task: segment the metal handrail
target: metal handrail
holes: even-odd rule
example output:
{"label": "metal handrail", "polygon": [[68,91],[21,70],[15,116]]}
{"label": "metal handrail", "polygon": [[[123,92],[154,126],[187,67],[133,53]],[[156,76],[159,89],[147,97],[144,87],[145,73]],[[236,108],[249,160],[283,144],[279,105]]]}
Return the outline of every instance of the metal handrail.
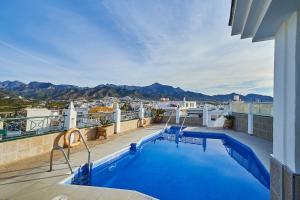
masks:
{"label": "metal handrail", "polygon": [[76,131],[75,131],[70,134],[68,140],[69,141],[68,150],[67,157],[69,161],[70,157],[70,150],[71,138],[72,134],[75,134],[73,133],[78,132],[85,147],[88,153],[88,165],[90,170],[90,150],[80,130]]}
{"label": "metal handrail", "polygon": [[168,125],[168,123],[169,123],[171,118],[174,111],[173,109],[167,121],[163,130],[165,131]]}
{"label": "metal handrail", "polygon": [[179,134],[182,132],[183,126],[188,115],[185,115],[185,116],[181,125],[179,132]]}
{"label": "metal handrail", "polygon": [[[54,150],[58,150],[61,151],[65,159],[72,174],[73,174],[73,171],[70,162],[70,145],[68,145],[68,152],[66,156],[66,154],[63,148],[64,147],[59,146],[55,141],[55,143],[51,151],[50,160],[50,167],[49,171],[52,171],[53,167],[53,156]],[[76,132],[79,134],[88,152],[88,160],[89,172],[90,170],[91,165],[90,156],[90,150],[80,130],[76,130],[76,131],[74,131],[70,134],[68,140],[69,138],[69,144],[71,144],[71,135],[75,133]]]}
{"label": "metal handrail", "polygon": [[62,152],[66,161],[71,172],[72,175],[74,173],[71,166],[69,159],[68,159],[66,154],[65,153],[64,149],[58,145],[55,145],[51,151],[50,160],[50,167],[49,171],[52,171],[53,167],[53,156],[54,150],[58,150]]}
{"label": "metal handrail", "polygon": [[49,115],[51,116],[47,115],[49,116],[41,116],[25,117],[21,117],[5,118],[0,118],[0,121],[5,121],[18,120],[33,119],[48,118],[53,118],[64,117],[67,115]]}
{"label": "metal handrail", "polygon": [[28,136],[33,136],[38,134],[42,134],[54,131],[62,131],[64,126],[65,120],[65,115],[51,115],[49,116],[42,116],[26,117],[4,118],[0,118],[0,123],[4,123],[0,130],[4,130],[7,134],[1,139],[4,140],[11,139],[15,139]]}

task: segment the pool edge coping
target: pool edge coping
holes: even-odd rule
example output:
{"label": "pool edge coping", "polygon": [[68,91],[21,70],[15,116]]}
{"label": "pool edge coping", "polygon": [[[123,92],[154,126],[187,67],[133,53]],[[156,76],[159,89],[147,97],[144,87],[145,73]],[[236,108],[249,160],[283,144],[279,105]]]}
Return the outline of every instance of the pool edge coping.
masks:
{"label": "pool edge coping", "polygon": [[[253,155],[259,162],[259,164],[268,175],[270,173],[269,172],[257,155],[255,151],[248,145],[231,136],[226,133],[222,132],[205,132],[188,130],[183,132],[188,132],[200,134],[216,135],[231,139],[238,143],[252,153],[252,157]],[[121,156],[130,151],[130,147],[132,143],[127,146],[117,151],[92,162],[93,163],[92,168],[97,167]],[[160,135],[164,129],[160,129],[162,130],[157,131],[142,138],[135,143],[137,147],[141,146],[142,145],[146,142]],[[82,165],[79,167],[74,168],[74,173],[60,181],[58,184],[63,185],[72,185],[70,181],[78,173],[79,173],[80,168],[84,165]],[[138,191],[134,190],[128,190],[124,189],[124,190],[134,192],[141,193],[139,194],[145,195],[154,199],[156,199],[156,198]],[[103,188],[107,188],[109,187],[102,187],[90,186],[89,187]],[[119,188],[110,188],[108,188],[114,190]]]}
{"label": "pool edge coping", "polygon": [[[121,156],[122,155],[130,151],[130,143],[129,145],[115,152],[101,158],[92,162],[93,163],[92,167],[97,167],[111,160]],[[67,185],[71,184],[69,182],[79,171],[79,169],[84,165],[80,165],[80,167],[72,168],[74,172],[75,173],[71,174],[67,177],[58,182],[58,184]],[[149,135],[142,138],[136,143],[137,147],[141,146],[143,143],[144,142],[160,135],[163,129],[160,130],[155,132]],[[136,191],[134,190],[129,190],[132,191]]]}

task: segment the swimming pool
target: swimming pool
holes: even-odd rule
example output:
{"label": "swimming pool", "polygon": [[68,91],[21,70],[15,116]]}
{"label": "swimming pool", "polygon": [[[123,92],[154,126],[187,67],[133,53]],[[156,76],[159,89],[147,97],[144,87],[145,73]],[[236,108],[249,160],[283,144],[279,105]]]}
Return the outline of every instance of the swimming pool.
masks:
{"label": "swimming pool", "polygon": [[83,175],[82,170],[76,173],[71,182],[72,184],[135,190],[159,199],[199,199],[245,199],[269,199],[269,175],[267,171],[250,148],[224,134],[206,133],[190,132],[184,131],[182,135],[173,133],[178,132],[178,128],[175,128],[162,134],[156,134],[137,145],[132,144],[130,150],[121,153],[103,162],[94,164],[90,175]]}

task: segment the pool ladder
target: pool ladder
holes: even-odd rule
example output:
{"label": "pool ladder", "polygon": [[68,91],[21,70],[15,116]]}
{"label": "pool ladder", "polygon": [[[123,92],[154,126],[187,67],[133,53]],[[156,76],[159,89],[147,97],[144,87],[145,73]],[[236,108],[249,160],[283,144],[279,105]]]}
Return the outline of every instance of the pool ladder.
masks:
{"label": "pool ladder", "polygon": [[[69,144],[68,147],[68,152],[66,156],[66,154],[63,148],[64,147],[62,147],[58,145],[58,141],[55,140],[54,143],[53,147],[51,151],[50,160],[50,167],[49,171],[52,171],[53,167],[53,156],[54,150],[58,150],[61,151],[64,156],[65,159],[72,174],[74,173],[71,166],[70,161],[70,146]],[[87,162],[89,169],[88,167],[89,172],[91,170],[91,166],[90,155],[91,153],[89,148],[80,130],[75,130],[77,131],[74,131],[70,134],[68,139],[69,143],[70,144],[71,144],[71,137],[74,133],[78,133],[88,153],[88,164]]]}
{"label": "pool ladder", "polygon": [[174,111],[172,111],[168,119],[162,132],[163,134],[167,128],[171,118]]}
{"label": "pool ladder", "polygon": [[179,131],[179,135],[183,134],[182,133],[183,126],[188,115],[189,114],[185,115],[185,116],[182,123]]}

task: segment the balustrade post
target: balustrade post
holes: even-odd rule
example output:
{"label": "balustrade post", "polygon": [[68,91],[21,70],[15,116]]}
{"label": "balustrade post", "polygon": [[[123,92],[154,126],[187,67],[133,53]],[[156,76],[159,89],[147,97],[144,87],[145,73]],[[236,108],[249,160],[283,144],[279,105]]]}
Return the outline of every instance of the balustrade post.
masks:
{"label": "balustrade post", "polygon": [[181,113],[179,105],[176,109],[176,124],[179,124],[180,123],[180,119]]}
{"label": "balustrade post", "polygon": [[248,103],[248,134],[251,134],[252,136],[253,132],[253,103]]}
{"label": "balustrade post", "polygon": [[144,119],[144,115],[145,111],[143,107],[143,103],[141,101],[139,111],[139,119],[143,119],[142,120]]}
{"label": "balustrade post", "polygon": [[74,107],[74,105],[72,101],[71,101],[69,105],[68,109],[65,113],[66,116],[65,117],[64,128],[67,130],[72,128],[76,128],[77,117],[77,113]]}
{"label": "balustrade post", "polygon": [[208,126],[208,117],[209,119],[208,112],[208,107],[206,103],[203,108],[203,126]]}
{"label": "balustrade post", "polygon": [[114,132],[117,133],[115,134],[120,133],[121,123],[121,111],[119,107],[119,105],[120,104],[116,103],[114,105],[114,123],[115,121]]}

